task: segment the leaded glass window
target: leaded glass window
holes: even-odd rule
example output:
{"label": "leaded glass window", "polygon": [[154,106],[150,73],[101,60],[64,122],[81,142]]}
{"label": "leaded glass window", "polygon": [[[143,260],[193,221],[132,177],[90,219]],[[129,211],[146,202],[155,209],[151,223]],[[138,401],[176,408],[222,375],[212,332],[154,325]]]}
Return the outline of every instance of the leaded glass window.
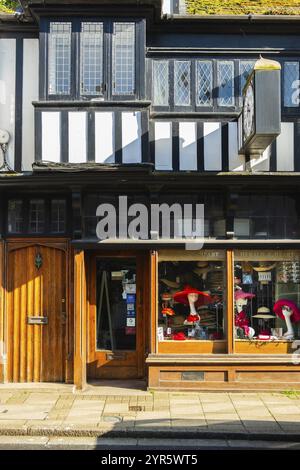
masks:
{"label": "leaded glass window", "polygon": [[112,70],[113,74],[113,95],[132,95],[135,91],[135,23],[127,23],[123,22],[121,23],[114,23],[113,36],[113,66]]}
{"label": "leaded glass window", "polygon": [[196,84],[197,88],[196,93],[196,100],[197,106],[211,106],[212,104],[213,77],[212,65],[212,61],[197,61],[196,68]]}
{"label": "leaded glass window", "polygon": [[29,210],[29,232],[32,233],[43,233],[45,229],[45,201],[41,199],[32,199],[31,201],[30,199]]}
{"label": "leaded glass window", "polygon": [[153,100],[155,106],[165,106],[169,104],[169,63],[166,59],[161,61],[153,61]]}
{"label": "leaded glass window", "polygon": [[244,61],[240,61],[240,71],[239,69],[240,75],[240,85],[241,93],[242,93],[248,79],[254,67],[255,61],[247,60],[242,60]]}
{"label": "leaded glass window", "polygon": [[66,201],[62,199],[55,199],[51,201],[51,232],[56,233],[64,233],[66,230]]}
{"label": "leaded glass window", "polygon": [[180,106],[190,106],[190,70],[191,66],[190,61],[174,61],[174,99],[175,105]]}
{"label": "leaded glass window", "polygon": [[52,22],[50,25],[49,46],[49,94],[60,95],[66,95],[70,94],[71,86],[71,38],[72,24],[69,22],[62,22],[56,23]]}
{"label": "leaded glass window", "polygon": [[82,95],[101,95],[103,92],[102,88],[103,80],[103,23],[90,22],[92,23],[82,23],[80,48],[81,70],[81,78],[80,82],[81,84],[80,91]]}
{"label": "leaded glass window", "polygon": [[8,201],[8,232],[10,233],[17,234],[22,233],[23,229],[23,201],[21,200],[14,199]]}
{"label": "leaded glass window", "polygon": [[284,65],[284,107],[295,107],[299,106],[299,91],[298,93],[299,85],[299,62],[285,62]]}
{"label": "leaded glass window", "polygon": [[218,102],[219,106],[234,106],[234,61],[218,61],[218,91],[219,89],[218,98]]}

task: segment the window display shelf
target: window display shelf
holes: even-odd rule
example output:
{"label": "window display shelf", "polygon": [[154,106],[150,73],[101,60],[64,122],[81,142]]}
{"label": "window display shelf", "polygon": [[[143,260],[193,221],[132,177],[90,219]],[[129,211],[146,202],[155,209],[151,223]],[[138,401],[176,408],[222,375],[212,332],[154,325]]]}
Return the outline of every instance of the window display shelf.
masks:
{"label": "window display shelf", "polygon": [[264,341],[256,339],[248,340],[250,339],[235,339],[235,353],[248,354],[246,353],[263,354],[291,354],[296,351],[292,347],[292,345],[294,340],[276,340]]}
{"label": "window display shelf", "polygon": [[[227,348],[227,344],[226,340],[216,340],[212,341],[206,340],[187,340],[180,342],[180,353],[183,354],[219,354],[226,353]],[[157,352],[160,354],[178,354],[179,350],[178,347],[179,341],[168,340],[158,342]]]}

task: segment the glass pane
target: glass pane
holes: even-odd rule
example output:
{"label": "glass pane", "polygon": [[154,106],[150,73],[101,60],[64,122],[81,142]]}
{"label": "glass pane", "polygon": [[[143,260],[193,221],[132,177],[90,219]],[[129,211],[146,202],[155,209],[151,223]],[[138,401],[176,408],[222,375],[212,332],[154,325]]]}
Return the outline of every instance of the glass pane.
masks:
{"label": "glass pane", "polygon": [[218,64],[218,87],[219,91],[218,96],[219,96],[218,101],[219,106],[234,106],[234,63],[231,61],[219,61]]}
{"label": "glass pane", "polygon": [[34,200],[30,200],[29,211],[29,232],[32,233],[40,233],[44,232],[45,228],[45,204],[44,200],[38,199],[32,199]]}
{"label": "glass pane", "polygon": [[97,260],[97,316],[96,339],[97,349],[112,350],[136,350],[136,263],[134,259],[116,259],[114,260]]}
{"label": "glass pane", "polygon": [[211,106],[212,104],[213,75],[212,72],[212,61],[197,61],[196,69],[197,77],[197,89],[196,98],[198,106]]}
{"label": "glass pane", "polygon": [[102,95],[103,71],[103,23],[83,23],[81,33],[81,95]]}
{"label": "glass pane", "polygon": [[153,61],[153,92],[154,96],[153,97],[154,105],[159,106],[165,106],[169,104],[169,62],[164,60],[165,61]]}
{"label": "glass pane", "polygon": [[247,80],[251,73],[253,69],[255,62],[256,61],[247,60],[243,60],[245,61],[240,61],[240,67],[239,65],[240,71],[240,85],[241,95],[242,95],[244,87],[245,87]]}
{"label": "glass pane", "polygon": [[168,261],[159,263],[158,330],[158,337],[159,341],[171,340],[175,341],[190,340],[220,340],[224,338],[225,326],[223,313],[225,297],[225,290],[224,263],[220,261]]}
{"label": "glass pane", "polygon": [[[257,261],[254,257],[252,261],[236,261],[234,277],[235,287],[235,339],[243,341],[290,341],[300,337],[299,325],[300,317],[300,312],[296,306],[300,304],[300,266],[299,255],[295,257],[293,261],[284,261],[284,254],[281,261]],[[290,307],[294,313],[288,312]]]}
{"label": "glass pane", "polygon": [[114,23],[113,46],[113,94],[118,95],[132,95],[135,91],[135,23]]}
{"label": "glass pane", "polygon": [[72,27],[71,23],[65,23],[62,22],[58,23],[50,23],[49,46],[49,94],[64,95],[70,94],[71,63],[71,33]]}
{"label": "glass pane", "polygon": [[297,91],[299,87],[299,62],[285,62],[284,65],[284,106],[289,107],[295,107],[299,106],[298,97],[299,99],[299,94]]}
{"label": "glass pane", "polygon": [[18,233],[22,233],[23,231],[23,204],[22,200],[9,200],[8,203],[8,232],[17,234]]}
{"label": "glass pane", "polygon": [[52,200],[51,203],[51,231],[54,233],[64,233],[66,230],[66,201],[64,200]]}
{"label": "glass pane", "polygon": [[190,105],[190,61],[174,61],[174,97],[175,105],[182,106],[186,106]]}

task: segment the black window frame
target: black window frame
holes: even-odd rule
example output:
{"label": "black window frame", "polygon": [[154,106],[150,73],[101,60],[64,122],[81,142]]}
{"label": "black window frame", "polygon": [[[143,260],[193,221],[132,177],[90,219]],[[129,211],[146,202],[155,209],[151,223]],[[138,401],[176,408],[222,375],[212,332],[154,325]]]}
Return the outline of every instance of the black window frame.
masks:
{"label": "black window frame", "polygon": [[[135,101],[145,98],[145,80],[146,22],[145,18],[121,17],[99,17],[92,16],[68,17],[60,16],[59,18],[55,17],[45,17],[41,19],[40,32],[40,87],[39,92],[40,100],[53,101],[89,101],[93,100],[108,101]],[[104,91],[103,95],[96,94],[92,95],[81,94],[80,79],[81,62],[80,57],[80,40],[81,24],[85,22],[103,23],[103,79]],[[113,94],[112,85],[112,59],[113,23],[135,23],[135,92],[131,95],[121,95]],[[72,26],[71,39],[71,75],[70,94],[53,94],[49,93],[49,48],[50,26],[52,22],[59,23],[71,22]]]}
{"label": "black window frame", "polygon": [[[6,237],[19,238],[30,236],[31,238],[46,237],[50,237],[65,238],[70,236],[71,232],[71,223],[72,221],[70,217],[71,212],[70,207],[70,200],[69,196],[60,193],[56,194],[46,195],[37,193],[25,194],[20,193],[6,195],[5,209],[4,230]],[[44,230],[41,232],[30,232],[30,201],[35,199],[44,200],[45,218]],[[23,228],[22,232],[10,232],[8,229],[8,217],[9,201],[12,200],[21,200],[23,203]],[[65,200],[65,232],[56,232],[51,230],[52,221],[51,206],[51,202],[54,200]]]}
{"label": "black window frame", "polygon": [[[169,112],[180,113],[185,112],[208,113],[232,113],[237,111],[240,107],[239,98],[240,90],[239,61],[236,57],[228,56],[216,57],[199,55],[187,56],[183,56],[179,55],[175,57],[170,55],[166,56],[159,55],[151,57],[149,70],[149,74],[151,78],[151,98],[153,101],[154,91],[153,63],[155,60],[160,61],[166,60],[169,61],[169,105],[161,106],[156,106],[152,100],[152,108],[157,112]],[[218,103],[217,70],[218,62],[223,61],[232,61],[234,66],[234,106],[220,106]],[[190,61],[191,65],[190,83],[191,83],[190,93],[191,103],[189,106],[181,106],[175,105],[174,94],[174,65],[175,61]],[[212,94],[212,105],[206,106],[197,105],[196,94],[197,73],[196,68],[196,61],[212,61],[212,75],[213,79]]]}

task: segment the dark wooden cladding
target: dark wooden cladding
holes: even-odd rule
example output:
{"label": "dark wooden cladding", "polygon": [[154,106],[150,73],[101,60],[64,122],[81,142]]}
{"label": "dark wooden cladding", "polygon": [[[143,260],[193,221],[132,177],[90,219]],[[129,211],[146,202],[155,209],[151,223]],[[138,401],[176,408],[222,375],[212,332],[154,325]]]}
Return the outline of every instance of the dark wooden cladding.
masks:
{"label": "dark wooden cladding", "polygon": [[[66,298],[67,291],[66,286],[67,279],[66,250],[58,246],[48,246],[36,243],[29,246],[23,246],[19,243],[10,243],[8,248],[7,312],[8,338],[8,382],[63,382],[65,378],[66,334],[67,319]],[[40,317],[47,317],[47,324],[28,324],[28,317]],[[38,268],[37,254],[41,255],[42,263]]]}

